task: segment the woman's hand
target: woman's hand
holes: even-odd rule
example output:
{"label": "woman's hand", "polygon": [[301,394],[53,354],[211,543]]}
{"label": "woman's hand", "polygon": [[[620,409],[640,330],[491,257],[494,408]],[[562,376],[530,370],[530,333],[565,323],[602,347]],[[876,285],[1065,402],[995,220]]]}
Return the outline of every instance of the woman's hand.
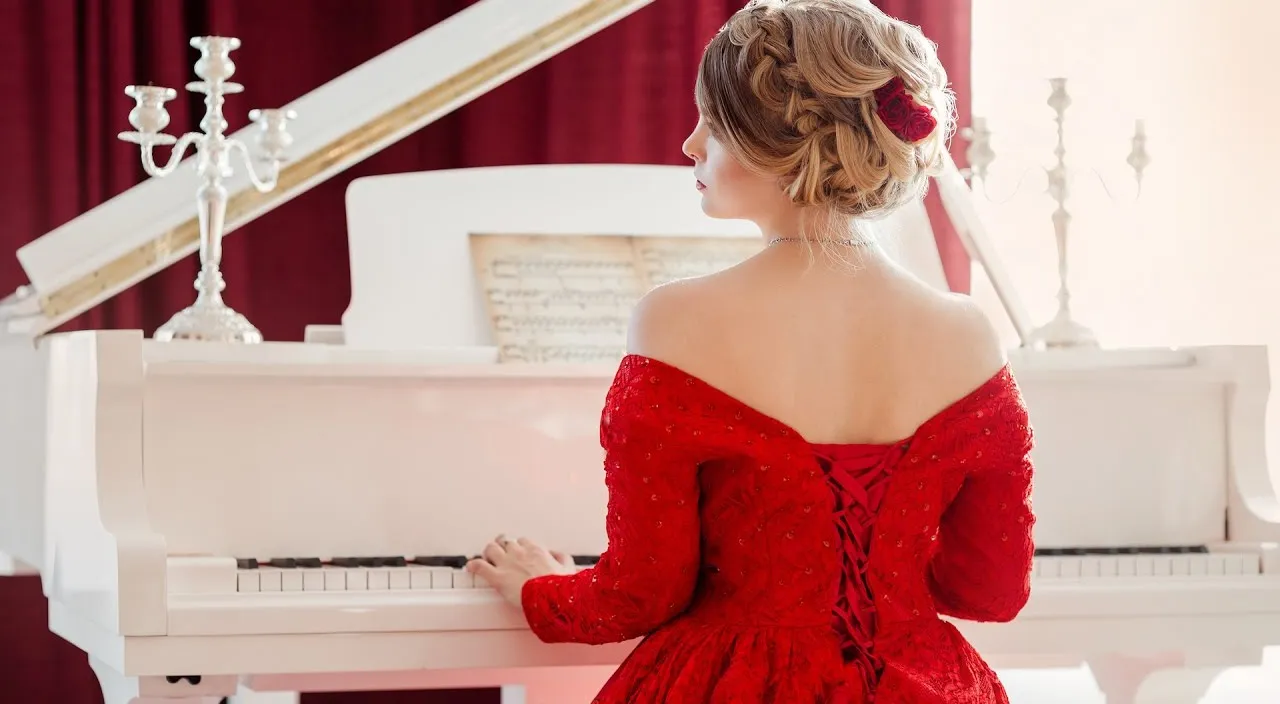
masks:
{"label": "woman's hand", "polygon": [[485,547],[482,553],[484,559],[476,558],[467,563],[466,570],[483,579],[508,601],[517,607],[521,606],[521,592],[526,581],[537,577],[555,574],[572,574],[576,572],[572,558],[564,553],[548,550],[525,538],[512,541],[500,535]]}

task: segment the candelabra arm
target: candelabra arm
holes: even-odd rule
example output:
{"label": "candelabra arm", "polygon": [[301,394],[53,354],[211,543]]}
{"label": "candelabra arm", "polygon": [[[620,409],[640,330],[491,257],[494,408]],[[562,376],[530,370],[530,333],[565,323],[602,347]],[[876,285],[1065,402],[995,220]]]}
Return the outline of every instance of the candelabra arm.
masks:
{"label": "candelabra arm", "polygon": [[1021,190],[1031,173],[1038,170],[1044,170],[1043,167],[1029,166],[1022,172],[1014,183],[1012,190],[1004,197],[992,197],[989,188],[990,183],[992,179],[988,176],[981,179],[983,186],[983,196],[987,201],[997,205],[1004,205],[1012,201]]}
{"label": "candelabra arm", "polygon": [[231,149],[242,157],[246,171],[254,188],[260,192],[269,192],[275,188],[278,180],[280,163],[279,159],[267,159],[267,172],[265,176],[259,176],[255,167],[255,162],[244,143],[239,141],[232,141],[230,145]]}
{"label": "candelabra arm", "polygon": [[186,133],[172,146],[167,163],[162,167],[155,163],[153,150],[157,143],[149,141],[142,145],[141,153],[142,163],[147,174],[154,177],[164,177],[170,175],[177,167],[184,157],[187,150],[194,145],[199,149],[205,135],[198,133]]}
{"label": "candelabra arm", "polygon": [[[1090,167],[1090,171],[1094,174],[1108,199],[1113,201],[1117,200],[1106,180],[1106,177],[1095,167]],[[1136,189],[1134,195],[1135,202],[1140,198],[1142,191],[1142,183],[1139,179],[1136,183]]]}

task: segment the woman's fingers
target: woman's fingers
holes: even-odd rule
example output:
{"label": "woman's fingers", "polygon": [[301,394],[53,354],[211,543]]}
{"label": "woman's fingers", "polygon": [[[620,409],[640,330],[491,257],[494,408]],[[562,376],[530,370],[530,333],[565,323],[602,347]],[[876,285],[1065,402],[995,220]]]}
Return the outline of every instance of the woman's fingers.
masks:
{"label": "woman's fingers", "polygon": [[507,555],[507,551],[503,546],[496,542],[491,542],[485,546],[482,552],[482,556],[493,565],[498,565],[506,561]]}
{"label": "woman's fingers", "polygon": [[502,569],[518,569],[532,574],[547,571],[547,557],[565,568],[574,568],[575,564],[572,557],[565,552],[549,550],[530,539],[523,537],[513,540],[500,533],[492,542],[485,546],[480,556],[491,566]]}
{"label": "woman's fingers", "polygon": [[472,559],[465,566],[466,571],[483,578],[489,580],[497,575],[497,568],[488,561],[479,559]]}

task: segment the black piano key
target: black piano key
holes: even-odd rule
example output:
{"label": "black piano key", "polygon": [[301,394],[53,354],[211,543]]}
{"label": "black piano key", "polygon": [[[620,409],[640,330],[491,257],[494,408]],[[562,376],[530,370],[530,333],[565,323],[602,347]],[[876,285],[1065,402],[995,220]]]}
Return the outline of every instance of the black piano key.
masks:
{"label": "black piano key", "polygon": [[323,562],[318,558],[295,558],[295,563],[298,568],[307,568],[314,569],[323,567]]}
{"label": "black piano key", "polygon": [[335,557],[330,560],[330,564],[335,567],[354,568],[359,566],[359,558],[351,557]]}
{"label": "black piano key", "polygon": [[258,562],[255,558],[237,558],[237,568],[245,570],[256,569],[260,566]]}
{"label": "black piano key", "polygon": [[413,558],[412,562],[417,565],[433,567],[447,567],[456,569],[460,569],[464,567],[468,561],[468,558],[464,556],[418,556]]}
{"label": "black piano key", "polygon": [[296,568],[296,559],[292,558],[273,558],[267,563],[272,567],[284,569],[291,569]]}
{"label": "black piano key", "polygon": [[575,555],[571,557],[576,566],[591,566],[596,565],[599,561],[599,556],[593,555]]}

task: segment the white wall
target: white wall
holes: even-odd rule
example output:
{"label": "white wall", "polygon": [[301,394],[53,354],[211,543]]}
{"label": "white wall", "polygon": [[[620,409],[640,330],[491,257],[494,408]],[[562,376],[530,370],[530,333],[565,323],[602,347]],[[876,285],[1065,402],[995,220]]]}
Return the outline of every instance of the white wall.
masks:
{"label": "white wall", "polygon": [[[1075,312],[1109,346],[1247,343],[1271,344],[1273,388],[1280,388],[1280,182],[1280,137],[1274,124],[1280,103],[1275,87],[1280,66],[1280,3],[1275,0],[974,0],[974,113],[990,121],[997,155],[988,196],[1006,200],[1027,168],[1052,163],[1055,137],[1047,78],[1064,75],[1075,102],[1068,112],[1068,158],[1104,171],[1120,192],[1122,203],[1110,203],[1094,179],[1076,181],[1071,248]],[[1056,258],[1043,175],[1033,170],[1012,201],[979,206],[1017,285],[1037,321],[1045,321],[1055,312]],[[1128,203],[1134,187],[1125,161],[1135,118],[1146,118],[1151,161],[1140,202]],[[1046,703],[1043,674],[1033,681],[1009,672],[1015,701]],[[1280,393],[1272,393],[1269,449],[1273,467],[1280,470]],[[1092,703],[1086,678],[1059,691],[1064,701]],[[1213,701],[1256,701],[1247,695],[1219,688]],[[975,296],[995,301],[980,271],[975,271]]]}
{"label": "white wall", "polygon": [[[1092,327],[1106,346],[1262,343],[1271,345],[1273,388],[1280,388],[1280,182],[1280,136],[1274,124],[1280,105],[1276,82],[1280,3],[1269,0],[974,0],[974,112],[992,125],[996,154],[987,195],[999,203],[978,202],[1017,286],[1038,322],[1053,316],[1057,286],[1055,245],[1041,165],[1052,164],[1055,138],[1047,77],[1065,76],[1074,101],[1067,118],[1068,160],[1076,159],[1070,247],[1075,317]],[[1141,200],[1133,201],[1134,185],[1125,159],[1136,118],[1146,118],[1151,161]],[[1273,395],[1270,431],[1273,466],[1280,468],[1280,393]],[[1110,201],[1088,169],[1094,166],[1107,175],[1118,200]],[[975,296],[992,299],[984,279],[975,271]]]}
{"label": "white wall", "polygon": [[[1100,167],[1121,193],[1119,203],[1109,203],[1095,179],[1077,181],[1072,232],[1073,288],[1078,317],[1092,326],[1108,346],[1237,342],[1280,342],[1280,277],[1271,272],[1280,262],[1280,198],[1273,173],[1280,158],[1280,139],[1272,123],[1280,103],[1274,91],[1275,28],[1280,26],[1280,2],[1257,0],[974,0],[974,112],[991,121],[997,154],[989,194],[994,199],[1008,198],[1019,176],[1034,164],[1051,164],[1054,138],[1047,77],[1064,75],[1075,101],[1068,113],[1068,159],[1078,157],[1077,167]],[[1036,318],[1052,316],[1056,283],[1050,200],[1042,194],[1044,178],[1033,170],[1012,202],[982,208]],[[1128,203],[1134,189],[1125,160],[1135,117],[1146,118],[1152,158],[1141,201]]]}

